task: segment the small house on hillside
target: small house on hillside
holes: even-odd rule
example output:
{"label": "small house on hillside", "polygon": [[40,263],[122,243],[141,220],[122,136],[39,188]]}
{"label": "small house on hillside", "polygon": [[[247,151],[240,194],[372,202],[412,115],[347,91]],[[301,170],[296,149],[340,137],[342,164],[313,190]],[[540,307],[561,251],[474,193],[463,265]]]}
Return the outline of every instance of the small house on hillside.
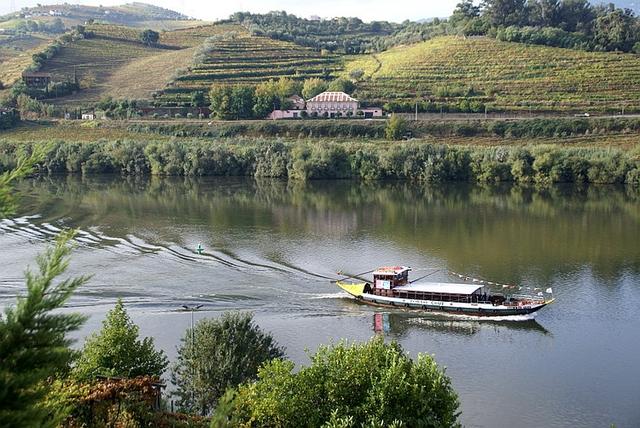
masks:
{"label": "small house on hillside", "polygon": [[51,82],[51,74],[42,72],[22,72],[22,79],[26,86],[34,88],[46,88]]}
{"label": "small house on hillside", "polygon": [[364,108],[360,110],[361,111],[364,118],[371,118],[382,117],[384,114],[382,108],[378,107],[367,107],[369,108]]}
{"label": "small house on hillside", "polygon": [[298,95],[293,95],[286,100],[290,103],[291,103],[293,111],[294,110],[304,110],[306,106],[306,103],[304,99]]}
{"label": "small house on hillside", "polygon": [[90,113],[83,113],[81,116],[82,120],[95,120],[96,117],[94,113],[92,112],[88,112]]}
{"label": "small house on hillside", "polygon": [[290,109],[275,110],[267,116],[270,119],[276,120],[279,119],[285,119],[298,118],[302,117],[302,111],[305,111],[306,103],[304,99],[298,95],[293,95],[286,100],[290,107]]}
{"label": "small house on hillside", "polygon": [[354,116],[357,114],[359,103],[356,99],[343,92],[324,92],[307,101],[306,106],[308,114],[314,116],[324,116],[327,112],[326,116],[330,117],[347,116],[349,112]]}

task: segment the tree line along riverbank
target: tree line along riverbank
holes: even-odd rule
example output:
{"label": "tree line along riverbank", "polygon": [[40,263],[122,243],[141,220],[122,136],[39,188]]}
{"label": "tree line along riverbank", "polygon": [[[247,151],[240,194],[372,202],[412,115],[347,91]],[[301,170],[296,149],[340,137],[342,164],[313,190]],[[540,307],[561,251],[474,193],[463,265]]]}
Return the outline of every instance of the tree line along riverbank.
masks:
{"label": "tree line along riverbank", "polygon": [[361,179],[365,180],[398,179],[429,182],[462,181],[471,182],[507,182],[545,184],[568,182],[575,183],[624,184],[640,187],[640,149],[623,150],[611,148],[583,147],[571,147],[556,145],[509,146],[489,146],[440,145],[421,142],[407,142],[388,144],[374,144],[363,142],[290,141],[275,139],[245,139],[201,141],[105,141],[82,143],[64,141],[31,143],[0,141],[0,166],[3,170],[13,167],[20,156],[29,153],[38,145],[47,145],[45,159],[37,166],[41,174],[65,173],[179,176],[243,176],[266,177],[295,180],[332,179]]}

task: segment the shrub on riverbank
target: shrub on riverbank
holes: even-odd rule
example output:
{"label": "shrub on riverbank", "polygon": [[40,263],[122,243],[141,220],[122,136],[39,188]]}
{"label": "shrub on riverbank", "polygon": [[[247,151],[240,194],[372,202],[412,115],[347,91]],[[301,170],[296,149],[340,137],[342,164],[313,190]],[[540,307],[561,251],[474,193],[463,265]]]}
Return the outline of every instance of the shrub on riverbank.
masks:
{"label": "shrub on riverbank", "polygon": [[[432,182],[452,181],[511,182],[545,184],[566,182],[640,185],[640,155],[637,150],[627,151],[591,148],[570,148],[547,145],[520,147],[489,147],[436,145],[425,143],[398,143],[390,145],[378,145],[363,143],[287,142],[276,140],[223,140],[207,142],[110,142],[76,143],[59,142],[51,145],[40,167],[41,173],[78,173],[89,174],[116,173],[125,175],[214,176],[252,176],[302,180],[355,178],[364,179],[402,179]],[[0,167],[11,167],[19,154],[32,149],[33,145],[15,144],[0,141]]]}
{"label": "shrub on riverbank", "polygon": [[274,360],[262,366],[256,382],[243,384],[237,390],[226,395],[214,416],[212,426],[251,427],[277,426],[284,427],[312,426],[317,427],[395,426],[418,427],[424,426],[459,427],[459,401],[449,378],[430,356],[421,354],[413,361],[396,341],[388,344],[378,337],[362,344],[342,342],[331,346],[321,346],[311,358],[311,364],[295,372],[293,363],[283,360]]}

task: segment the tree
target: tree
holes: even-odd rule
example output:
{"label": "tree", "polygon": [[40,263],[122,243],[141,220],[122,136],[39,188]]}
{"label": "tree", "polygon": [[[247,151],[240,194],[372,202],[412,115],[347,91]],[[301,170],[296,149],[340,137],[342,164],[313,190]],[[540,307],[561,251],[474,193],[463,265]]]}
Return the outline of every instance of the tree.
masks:
{"label": "tree", "polygon": [[533,2],[529,2],[529,24],[544,27],[556,27],[559,23],[561,1],[557,0],[538,0]]}
{"label": "tree", "polygon": [[487,18],[492,25],[496,27],[503,26],[519,25],[523,23],[525,16],[525,8],[526,0],[483,0],[481,3],[481,8],[483,12],[483,16]]}
{"label": "tree", "polygon": [[74,367],[73,374],[76,379],[83,380],[92,380],[99,376],[133,378],[139,376],[153,376],[160,377],[168,365],[168,360],[162,351],[157,351],[154,347],[153,339],[148,337],[139,341],[139,327],[132,322],[125,309],[122,300],[119,299],[114,308],[108,312],[101,331],[90,336],[86,341],[80,357]]}
{"label": "tree", "polygon": [[244,85],[236,85],[232,87],[230,95],[231,101],[231,112],[233,119],[249,119],[253,117],[253,111],[255,92],[255,87]]}
{"label": "tree", "polygon": [[194,107],[203,107],[206,105],[206,101],[204,93],[201,91],[197,91],[192,94],[191,99],[191,105]]}
{"label": "tree", "polygon": [[327,83],[319,78],[311,78],[305,80],[303,86],[302,92],[302,96],[307,100],[308,100],[323,92],[327,90]]}
{"label": "tree", "polygon": [[71,248],[68,244],[74,236],[73,232],[64,232],[58,236],[54,245],[37,257],[38,273],[26,272],[27,296],[18,298],[16,306],[6,308],[4,314],[0,319],[0,426],[36,426],[41,427],[56,426],[58,421],[39,405],[48,390],[45,380],[56,373],[65,370],[74,354],[69,347],[73,341],[67,338],[67,334],[76,330],[85,322],[85,317],[77,314],[51,313],[63,306],[78,287],[85,283],[89,278],[84,276],[57,282],[54,286],[54,280],[65,272],[68,266]]}
{"label": "tree", "polygon": [[140,39],[144,44],[148,46],[152,46],[156,44],[158,42],[159,38],[159,33],[155,31],[150,29],[146,29],[140,33]]}
{"label": "tree", "polygon": [[210,103],[210,108],[217,118],[224,120],[228,120],[247,119],[253,117],[254,98],[256,91],[254,87],[246,85],[234,85],[234,86],[214,84],[211,88],[209,94]]}
{"label": "tree", "polygon": [[211,86],[209,93],[210,108],[215,117],[222,120],[227,120],[232,118],[231,95],[231,87],[227,85],[215,84]]}
{"label": "tree", "polygon": [[395,114],[394,113],[387,122],[385,129],[385,135],[388,140],[399,140],[405,135],[407,125],[405,120],[401,117]]}
{"label": "tree", "polygon": [[340,79],[333,80],[329,85],[328,88],[329,91],[351,93],[355,90],[355,84],[351,80],[338,78]]}
{"label": "tree", "polygon": [[264,118],[272,111],[281,108],[278,84],[273,80],[265,82],[258,85],[255,90],[254,97],[255,95],[253,111],[256,118]]}
{"label": "tree", "polygon": [[178,399],[178,406],[185,411],[205,415],[209,414],[214,408],[218,400],[228,387],[234,387],[245,381],[256,379],[259,368],[263,363],[283,356],[284,352],[269,334],[263,333],[255,323],[251,314],[225,313],[218,319],[206,319],[197,323],[193,330],[187,330],[178,351],[178,358],[172,369],[172,381],[177,388],[175,395]]}
{"label": "tree", "polygon": [[379,426],[391,423],[396,426],[417,427],[423,426],[458,427],[458,398],[449,379],[429,355],[419,355],[414,362],[396,342],[386,344],[382,338],[377,337],[366,343],[350,345],[344,342],[334,346],[322,346],[311,359],[311,365],[295,372],[293,362],[276,359],[260,368],[257,382],[242,384],[235,394],[230,392],[222,399],[213,419],[217,422],[232,421],[227,426],[258,427],[263,426],[295,427],[304,426],[346,427]]}
{"label": "tree", "polygon": [[452,23],[456,24],[461,22],[470,20],[476,18],[480,16],[480,7],[476,6],[472,0],[464,0],[457,4],[450,19]]}
{"label": "tree", "polygon": [[560,25],[563,30],[571,32],[579,31],[586,34],[590,32],[590,28],[594,19],[594,12],[593,7],[588,0],[564,0],[561,4],[558,12]]}
{"label": "tree", "polygon": [[616,9],[606,14],[600,16],[595,20],[594,36],[594,40],[596,44],[600,49],[609,51],[616,50],[627,52],[631,51],[637,40],[636,36],[638,29],[638,23],[630,10]]}

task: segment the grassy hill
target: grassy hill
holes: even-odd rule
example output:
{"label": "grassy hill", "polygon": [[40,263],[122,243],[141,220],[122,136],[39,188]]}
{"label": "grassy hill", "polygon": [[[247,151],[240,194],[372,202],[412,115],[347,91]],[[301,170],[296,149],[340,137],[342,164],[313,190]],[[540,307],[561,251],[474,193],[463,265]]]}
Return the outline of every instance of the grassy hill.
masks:
{"label": "grassy hill", "polygon": [[[521,111],[564,113],[640,112],[640,57],[632,54],[590,52],[505,42],[483,37],[441,37],[425,42],[393,48],[378,54],[347,56],[253,34],[242,26],[230,22],[161,32],[158,46],[146,46],[139,40],[140,28],[108,24],[92,24],[85,28],[95,36],[69,43],[56,55],[45,63],[42,71],[51,72],[56,80],[68,80],[77,75],[84,89],[77,94],[54,100],[57,105],[91,104],[106,96],[134,99],[155,99],[156,106],[180,107],[189,105],[193,92],[206,92],[213,83],[234,84],[239,83],[254,84],[285,76],[300,80],[311,77],[330,79],[339,76],[357,79],[356,97],[367,105],[386,104],[397,111],[413,111],[416,100],[421,102],[421,109],[440,112],[440,108],[476,110]],[[22,52],[4,49],[0,38],[0,80],[11,83],[30,62],[30,54],[49,39],[24,39]]]}
{"label": "grassy hill", "polygon": [[[150,99],[153,92],[163,88],[172,78],[177,68],[191,63],[195,50],[191,45],[200,43],[206,38],[224,31],[226,27],[212,25],[166,32],[162,32],[158,46],[146,46],[139,39],[140,29],[110,24],[94,24],[86,26],[87,31],[94,35],[90,38],[77,40],[67,44],[52,58],[46,61],[41,71],[51,73],[55,82],[73,80],[76,75],[80,82],[82,90],[74,95],[48,100],[56,105],[85,105],[96,102],[107,95],[116,98],[143,99]],[[4,63],[0,68],[4,72]]]}
{"label": "grassy hill", "polygon": [[32,54],[36,53],[52,41],[52,37],[44,34],[33,34],[20,36],[6,35],[0,35],[0,82],[6,85],[10,85],[20,78],[21,74],[32,62]]}
{"label": "grassy hill", "polygon": [[454,104],[463,100],[476,100],[496,109],[534,111],[616,112],[626,106],[626,111],[640,111],[640,57],[632,54],[588,52],[504,42],[488,38],[442,37],[414,45],[396,47],[380,54],[355,57],[346,64],[345,75],[364,73],[358,84],[357,96],[372,103],[383,103],[391,101],[405,101],[411,106],[417,99]]}

